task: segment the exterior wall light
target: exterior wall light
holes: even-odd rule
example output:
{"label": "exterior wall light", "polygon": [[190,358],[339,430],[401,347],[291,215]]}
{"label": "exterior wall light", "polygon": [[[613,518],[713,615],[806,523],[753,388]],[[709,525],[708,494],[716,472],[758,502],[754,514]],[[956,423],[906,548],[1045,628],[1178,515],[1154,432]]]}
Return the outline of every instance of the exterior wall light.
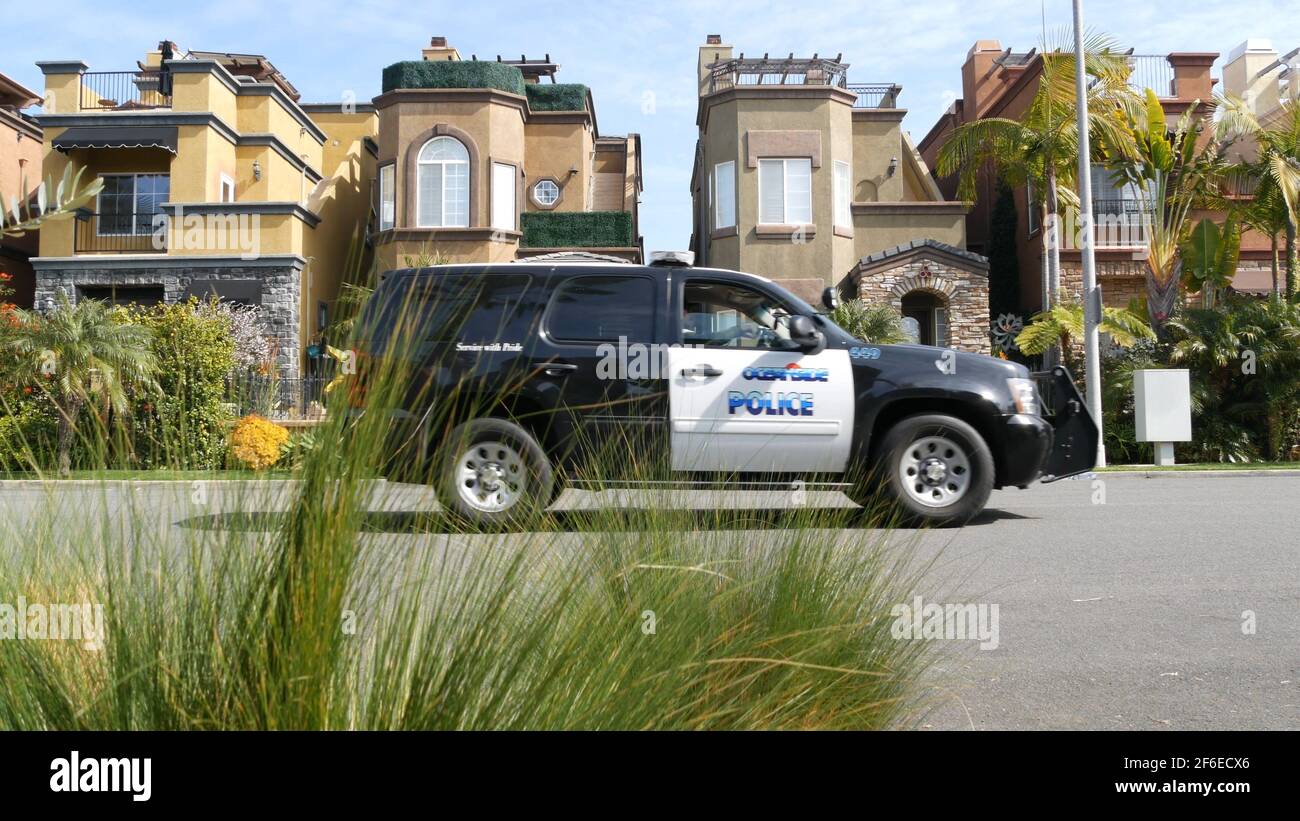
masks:
{"label": "exterior wall light", "polygon": [[887,177],[893,177],[897,171],[899,164],[899,160],[897,156],[893,156],[890,160],[887,171]]}
{"label": "exterior wall light", "polygon": [[255,159],[252,166],[253,174],[255,180],[260,182],[262,174],[261,168],[260,161]]}

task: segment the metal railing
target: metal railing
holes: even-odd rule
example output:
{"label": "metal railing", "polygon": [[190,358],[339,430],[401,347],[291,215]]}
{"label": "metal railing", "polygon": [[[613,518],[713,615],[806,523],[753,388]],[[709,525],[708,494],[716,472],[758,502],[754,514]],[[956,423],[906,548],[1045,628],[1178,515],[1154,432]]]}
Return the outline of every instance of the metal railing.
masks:
{"label": "metal railing", "polygon": [[81,75],[79,107],[84,111],[124,111],[166,108],[171,106],[171,77],[169,72],[159,71],[124,71],[120,72],[85,72]]}
{"label": "metal railing", "polygon": [[1131,70],[1129,77],[1129,85],[1136,90],[1151,89],[1161,98],[1176,98],[1177,94],[1174,70],[1165,55],[1131,55],[1129,59]]}
{"label": "metal railing", "polygon": [[226,401],[239,416],[255,413],[274,420],[307,420],[324,418],[326,397],[324,391],[331,377],[319,376],[284,378],[254,374],[229,376],[226,381]]}
{"label": "metal railing", "polygon": [[716,62],[710,69],[709,93],[742,86],[805,85],[846,87],[848,65],[834,60],[818,58],[742,58]]}
{"label": "metal railing", "polygon": [[845,87],[850,91],[854,92],[857,98],[854,104],[854,108],[873,108],[892,109],[898,107],[898,97],[901,91],[901,86],[894,84],[849,84]]}
{"label": "metal railing", "polygon": [[119,253],[166,253],[168,248],[169,231],[165,229],[155,232],[151,216],[106,215],[83,210],[77,212],[75,222],[74,253],[104,254]]}
{"label": "metal railing", "polygon": [[[1149,245],[1152,218],[1150,206],[1139,200],[1128,198],[1101,198],[1093,201],[1091,228],[1094,248],[1140,248]],[[1074,219],[1067,219],[1062,232],[1062,248],[1075,249],[1082,247],[1081,227]]]}

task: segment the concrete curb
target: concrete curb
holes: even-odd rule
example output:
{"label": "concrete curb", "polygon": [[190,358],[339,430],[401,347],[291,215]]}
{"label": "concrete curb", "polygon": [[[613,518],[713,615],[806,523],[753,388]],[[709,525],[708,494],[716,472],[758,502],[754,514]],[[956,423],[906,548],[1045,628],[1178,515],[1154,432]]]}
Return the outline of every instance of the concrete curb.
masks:
{"label": "concrete curb", "polygon": [[1291,478],[1300,477],[1300,469],[1279,468],[1281,469],[1206,469],[1184,470],[1152,470],[1132,469],[1095,471],[1084,475],[1099,478],[1110,477],[1135,478],[1198,477],[1231,477],[1236,476],[1259,477],[1284,477]]}

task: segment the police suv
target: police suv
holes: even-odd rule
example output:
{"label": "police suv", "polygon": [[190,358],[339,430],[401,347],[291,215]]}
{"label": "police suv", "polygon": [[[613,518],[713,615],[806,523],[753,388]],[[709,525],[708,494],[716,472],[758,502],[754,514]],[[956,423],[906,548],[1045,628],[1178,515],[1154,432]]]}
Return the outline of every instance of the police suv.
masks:
{"label": "police suv", "polygon": [[[696,268],[671,255],[646,266],[582,261],[436,266],[387,272],[360,318],[360,354],[375,358],[391,353],[397,314],[410,310],[416,324],[410,357],[423,390],[412,390],[398,414],[403,456],[391,462],[420,470],[454,514],[483,525],[520,525],[545,508],[566,484],[577,480],[619,483],[617,460],[600,460],[602,475],[593,476],[584,443],[628,443],[666,460],[674,481],[742,486],[833,486],[861,502],[883,490],[907,517],[922,524],[962,523],[983,510],[992,489],[1058,479],[1093,468],[1098,431],[1066,370],[1033,375],[1022,365],[987,356],[921,345],[876,345],[855,338],[821,312],[767,278],[728,270]],[[821,301],[834,307],[830,288]]]}

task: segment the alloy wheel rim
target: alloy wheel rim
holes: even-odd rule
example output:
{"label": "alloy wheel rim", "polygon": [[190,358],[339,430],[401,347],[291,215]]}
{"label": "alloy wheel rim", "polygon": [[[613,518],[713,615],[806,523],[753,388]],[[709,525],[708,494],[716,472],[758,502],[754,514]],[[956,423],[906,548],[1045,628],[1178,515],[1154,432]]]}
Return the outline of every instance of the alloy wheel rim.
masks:
{"label": "alloy wheel rim", "polygon": [[486,441],[471,445],[457,461],[457,488],[461,499],[473,509],[488,513],[498,513],[508,510],[516,504],[526,491],[528,479],[523,458],[514,446],[500,441]]}
{"label": "alloy wheel rim", "polygon": [[937,508],[946,507],[960,500],[967,492],[971,483],[970,459],[964,446],[946,436],[932,435],[918,438],[903,451],[898,467],[898,477],[909,496],[922,505]]}

